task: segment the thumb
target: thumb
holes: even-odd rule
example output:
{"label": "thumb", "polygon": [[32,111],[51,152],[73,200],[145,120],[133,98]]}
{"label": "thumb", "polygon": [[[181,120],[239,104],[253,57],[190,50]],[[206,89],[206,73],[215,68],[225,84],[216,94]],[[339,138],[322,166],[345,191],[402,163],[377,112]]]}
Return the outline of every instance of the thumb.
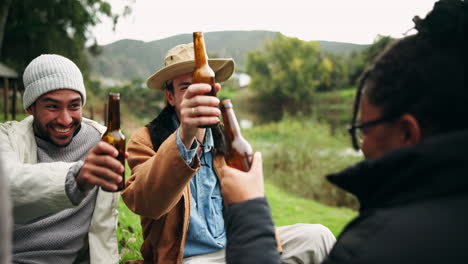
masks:
{"label": "thumb", "polygon": [[262,157],[261,152],[255,152],[254,154],[252,163],[250,171],[255,172],[259,171],[262,172],[262,168],[263,166],[262,161]]}

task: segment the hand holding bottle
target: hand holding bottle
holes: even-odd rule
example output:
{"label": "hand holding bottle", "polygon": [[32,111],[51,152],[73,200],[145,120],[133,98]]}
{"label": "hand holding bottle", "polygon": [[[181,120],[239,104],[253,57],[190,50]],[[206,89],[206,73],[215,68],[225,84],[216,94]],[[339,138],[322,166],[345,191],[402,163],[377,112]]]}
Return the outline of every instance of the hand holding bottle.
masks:
{"label": "hand holding bottle", "polygon": [[264,196],[263,172],[261,152],[256,152],[254,155],[251,167],[248,172],[244,172],[226,165],[221,168],[222,179],[221,180],[221,190],[223,198],[227,205],[254,199],[259,198]]}
{"label": "hand holding bottle", "polygon": [[[207,84],[199,83],[189,85],[184,94],[180,106],[180,136],[182,141],[187,148],[192,144],[194,138],[198,131],[200,126],[207,126],[215,124],[219,122],[220,109],[218,109],[219,99],[213,96],[204,95],[211,90],[211,86]],[[218,84],[215,84],[214,88],[219,91],[222,87]]]}
{"label": "hand holding bottle", "polygon": [[[76,180],[78,187],[81,191],[88,191],[97,185],[106,190],[113,191],[118,191],[120,185],[122,185],[124,180],[122,176],[124,172],[124,167],[119,160],[116,159],[119,154],[116,148],[111,145],[104,142],[99,142],[95,147],[90,150],[76,178]],[[128,157],[128,153],[125,152],[125,157]]]}

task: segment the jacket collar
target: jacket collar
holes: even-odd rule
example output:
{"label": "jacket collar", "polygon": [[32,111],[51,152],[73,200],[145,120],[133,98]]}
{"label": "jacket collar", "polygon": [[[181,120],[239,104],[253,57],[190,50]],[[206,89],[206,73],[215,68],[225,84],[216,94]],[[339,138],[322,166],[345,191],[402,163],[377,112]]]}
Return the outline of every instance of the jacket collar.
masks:
{"label": "jacket collar", "polygon": [[[149,130],[151,140],[153,145],[153,149],[157,151],[163,142],[178,128],[179,124],[175,114],[175,109],[172,105],[167,105],[157,117],[148,124],[146,126]],[[209,130],[206,136],[205,147],[205,151],[210,150],[214,147],[217,152],[221,154],[224,153],[224,136],[222,131],[222,127],[219,123],[218,125]]]}
{"label": "jacket collar", "polygon": [[423,198],[439,196],[449,193],[468,192],[468,156],[466,152],[468,145],[468,130],[432,137],[415,146],[402,148],[388,153],[376,160],[365,160],[339,173],[328,175],[328,180],[343,189],[353,194],[360,200],[361,210],[371,207],[389,206]]}
{"label": "jacket collar", "polygon": [[157,117],[148,124],[146,126],[149,130],[151,140],[153,145],[153,150],[157,151],[161,145],[177,128],[177,123],[173,121],[173,116],[175,113],[175,109],[172,105],[167,105],[161,112]]}

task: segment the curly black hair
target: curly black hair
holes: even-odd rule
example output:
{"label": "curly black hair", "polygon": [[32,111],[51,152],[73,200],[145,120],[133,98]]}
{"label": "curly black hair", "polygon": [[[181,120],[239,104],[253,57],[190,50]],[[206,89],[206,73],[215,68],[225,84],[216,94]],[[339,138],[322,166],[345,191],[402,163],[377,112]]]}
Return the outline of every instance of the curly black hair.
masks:
{"label": "curly black hair", "polygon": [[413,20],[418,33],[395,41],[384,50],[364,72],[360,80],[354,104],[352,124],[356,122],[361,97],[364,93],[372,105],[377,106],[385,117],[397,117],[406,113],[412,114],[418,121],[425,135],[433,135],[468,128],[468,90],[465,84],[465,68],[467,43],[465,39],[468,35],[466,29],[468,8],[465,0],[441,0],[434,5],[433,10],[423,19],[416,16]]}

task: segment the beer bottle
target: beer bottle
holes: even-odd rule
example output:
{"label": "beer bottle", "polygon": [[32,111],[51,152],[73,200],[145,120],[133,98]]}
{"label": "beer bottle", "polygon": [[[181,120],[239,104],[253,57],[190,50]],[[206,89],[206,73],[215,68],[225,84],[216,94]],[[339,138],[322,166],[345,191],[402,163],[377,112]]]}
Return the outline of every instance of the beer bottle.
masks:
{"label": "beer bottle", "polygon": [[192,79],[192,83],[203,83],[210,84],[212,88],[210,92],[206,95],[216,96],[216,91],[214,87],[215,81],[215,74],[213,70],[209,65],[208,58],[205,46],[203,34],[202,32],[194,32],[193,35],[194,50],[195,60],[195,68]]}
{"label": "beer bottle", "polygon": [[227,150],[225,155],[225,159],[227,164],[232,167],[246,172],[249,171],[252,161],[253,151],[250,144],[245,140],[241,134],[239,125],[233,109],[233,106],[230,99],[226,99],[221,101],[220,106],[222,114],[224,127],[225,130]]}
{"label": "beer bottle", "polygon": [[[215,74],[213,70],[209,65],[208,58],[205,46],[203,34],[202,32],[193,32],[194,53],[195,61],[195,67],[192,78],[192,83],[205,83],[211,85],[211,91],[205,94],[212,96],[216,96],[216,91],[214,86],[215,82]],[[198,127],[203,128],[213,127],[216,125],[204,125]]]}
{"label": "beer bottle", "polygon": [[[120,128],[120,94],[110,92],[108,99],[107,122],[107,131],[103,134],[102,140],[112,145],[117,149],[119,153],[117,158],[125,168],[125,142],[125,137]],[[121,175],[123,180],[118,184],[118,189],[115,191],[122,191],[125,186],[125,169]],[[109,189],[105,191],[110,191]]]}

